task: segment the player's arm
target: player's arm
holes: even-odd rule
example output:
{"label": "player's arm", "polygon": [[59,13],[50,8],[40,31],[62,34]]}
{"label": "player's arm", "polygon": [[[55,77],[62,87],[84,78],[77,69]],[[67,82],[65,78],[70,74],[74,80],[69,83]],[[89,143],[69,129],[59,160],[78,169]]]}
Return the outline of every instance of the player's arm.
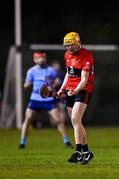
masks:
{"label": "player's arm", "polygon": [[79,91],[83,89],[84,89],[84,88],[86,85],[88,80],[89,74],[91,72],[87,72],[82,70],[81,75],[81,81],[80,82],[75,89],[76,90],[70,90],[68,93],[69,97],[70,96],[78,94]]}
{"label": "player's arm", "polygon": [[77,87],[76,87],[75,91],[78,92],[83,89],[86,85],[88,80],[89,74],[89,72],[83,71],[81,73],[81,80]]}
{"label": "player's arm", "polygon": [[26,80],[23,86],[24,86],[24,89],[26,89],[32,86],[32,82],[31,82],[27,80]]}
{"label": "player's arm", "polygon": [[66,86],[68,79],[68,73],[66,73],[64,79],[64,80],[58,92],[57,93],[58,97],[59,96],[63,94],[66,87]]}
{"label": "player's arm", "polygon": [[64,79],[64,80],[61,86],[60,90],[64,90],[63,91],[65,90],[68,79],[68,73],[66,73]]}
{"label": "player's arm", "polygon": [[76,86],[75,92],[77,92],[77,94],[80,90],[84,89],[85,85],[86,86],[89,76],[89,75],[92,71],[92,69],[94,62],[92,55],[89,53],[88,52],[85,56],[85,59],[83,63],[82,64],[81,79],[81,80],[77,87]]}
{"label": "player's arm", "polygon": [[27,89],[31,87],[33,83],[33,78],[32,71],[33,70],[29,69],[26,74],[26,78],[24,84],[23,85],[24,89]]}

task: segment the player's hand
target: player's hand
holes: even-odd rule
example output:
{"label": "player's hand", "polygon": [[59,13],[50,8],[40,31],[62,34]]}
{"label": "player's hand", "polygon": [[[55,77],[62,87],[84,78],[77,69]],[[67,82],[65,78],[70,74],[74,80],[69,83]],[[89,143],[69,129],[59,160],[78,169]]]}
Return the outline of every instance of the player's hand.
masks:
{"label": "player's hand", "polygon": [[57,93],[57,96],[55,97],[59,97],[59,98],[63,96],[64,92],[61,88]]}
{"label": "player's hand", "polygon": [[77,95],[78,93],[78,91],[76,90],[69,90],[67,93],[68,97],[69,96]]}

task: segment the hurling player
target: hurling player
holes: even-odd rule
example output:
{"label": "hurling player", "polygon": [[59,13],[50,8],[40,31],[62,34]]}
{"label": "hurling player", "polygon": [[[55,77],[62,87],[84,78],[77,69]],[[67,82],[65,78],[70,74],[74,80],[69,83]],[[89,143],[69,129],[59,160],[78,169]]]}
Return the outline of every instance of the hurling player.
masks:
{"label": "hurling player", "polygon": [[94,156],[92,152],[89,149],[89,148],[86,135],[86,131],[82,123],[82,118],[85,112],[93,91],[94,73],[93,69],[94,67],[94,59],[91,52],[88,51],[88,50],[81,46],[81,42],[78,33],[74,32],[70,32],[64,36],[63,44],[64,44],[66,51],[64,55],[64,58],[67,70],[65,77],[60,89],[57,93],[59,97],[64,93],[65,90],[66,94],[66,104],[69,116],[70,116],[71,120],[74,130],[74,136],[76,147],[75,151],[74,152],[68,160],[68,162],[73,163],[75,163],[80,162],[83,166],[83,164],[87,164]]}
{"label": "hurling player", "polygon": [[69,140],[69,138],[66,131],[65,125],[61,118],[60,117],[60,113],[58,109],[56,104],[56,100],[54,97],[50,97],[44,98],[42,97],[39,91],[43,84],[44,85],[45,84],[50,86],[53,81],[57,75],[53,68],[47,65],[46,60],[46,54],[43,52],[35,52],[33,55],[33,60],[35,64],[35,65],[30,68],[27,72],[25,81],[24,86],[24,88],[28,88],[31,86],[32,86],[32,90],[29,102],[28,103],[25,114],[25,118],[22,126],[21,133],[20,143],[19,147],[20,149],[24,149],[26,146],[26,141],[28,133],[29,126],[33,120],[36,113],[42,111],[40,110],[44,110],[47,111],[54,121],[57,127],[57,128],[61,135],[63,139],[64,144],[68,147],[72,148],[73,147]]}

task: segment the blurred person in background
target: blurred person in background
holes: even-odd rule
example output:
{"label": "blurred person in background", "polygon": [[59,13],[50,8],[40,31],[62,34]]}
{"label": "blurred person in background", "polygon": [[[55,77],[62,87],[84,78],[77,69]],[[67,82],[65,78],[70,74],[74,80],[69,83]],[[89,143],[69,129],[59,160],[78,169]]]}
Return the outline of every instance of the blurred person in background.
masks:
{"label": "blurred person in background", "polygon": [[45,84],[50,87],[53,83],[56,77],[56,73],[53,68],[47,65],[46,54],[47,53],[41,52],[35,52],[33,55],[33,60],[35,64],[34,66],[29,69],[28,70],[26,74],[26,80],[25,78],[24,88],[26,89],[32,86],[32,90],[29,102],[27,108],[26,107],[25,118],[22,127],[21,131],[21,135],[19,147],[20,149],[24,149],[26,146],[26,139],[28,134],[28,130],[30,125],[33,121],[36,114],[42,110],[46,110],[48,113],[52,118],[57,127],[57,128],[61,135],[63,139],[63,141],[66,146],[67,147],[72,148],[72,144],[70,142],[69,137],[66,130],[65,125],[61,118],[60,117],[60,113],[56,105],[56,98],[53,97],[43,98],[40,93],[40,88],[41,88],[43,84]]}
{"label": "blurred person in background", "polygon": [[[52,61],[51,65],[55,71],[57,75],[55,79],[53,84],[53,88],[57,91],[59,90],[63,82],[65,75],[65,73],[61,70],[61,66],[58,60],[53,60],[53,63]],[[60,116],[62,120],[65,124],[66,114],[66,95],[64,94],[62,95],[65,97],[59,98],[56,99],[57,105],[58,108],[60,112]]]}
{"label": "blurred person in background", "polygon": [[90,100],[93,89],[94,73],[93,68],[94,70],[94,59],[91,52],[81,46],[81,42],[78,33],[74,32],[69,32],[71,33],[67,33],[64,37],[63,43],[66,50],[65,55],[64,53],[64,58],[67,70],[64,80],[61,86],[59,91],[57,93],[59,97],[66,91],[66,104],[69,116],[70,116],[71,120],[74,130],[74,136],[76,147],[76,148],[72,155],[69,157],[68,162],[71,163],[75,163],[80,162],[81,165],[87,164],[94,156],[92,152],[90,150],[88,145],[86,131],[82,122],[82,119]]}

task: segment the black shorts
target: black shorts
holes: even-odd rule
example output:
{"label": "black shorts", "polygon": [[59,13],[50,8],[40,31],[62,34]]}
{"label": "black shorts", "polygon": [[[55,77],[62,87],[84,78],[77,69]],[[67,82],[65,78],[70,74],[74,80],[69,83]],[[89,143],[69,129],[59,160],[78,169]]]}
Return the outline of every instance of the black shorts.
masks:
{"label": "black shorts", "polygon": [[80,92],[76,95],[72,96],[68,96],[67,94],[68,90],[66,93],[66,106],[71,107],[73,107],[74,103],[77,102],[81,102],[87,104],[88,104],[92,94],[91,92],[84,90],[80,90],[82,91],[78,91]]}

